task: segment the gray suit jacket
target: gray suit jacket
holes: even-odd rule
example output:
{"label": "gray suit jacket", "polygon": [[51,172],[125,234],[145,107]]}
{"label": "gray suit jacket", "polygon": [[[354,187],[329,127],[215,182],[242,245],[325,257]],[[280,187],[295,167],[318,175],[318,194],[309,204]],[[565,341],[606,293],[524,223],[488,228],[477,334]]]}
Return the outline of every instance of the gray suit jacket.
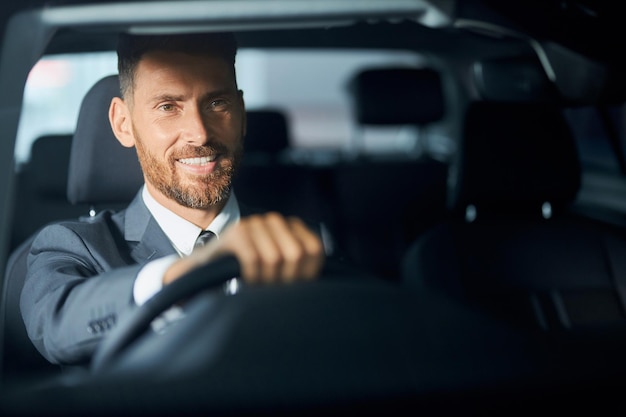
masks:
{"label": "gray suit jacket", "polygon": [[[65,221],[47,226],[34,238],[27,257],[27,271],[20,299],[20,308],[28,336],[40,353],[53,364],[87,364],[104,335],[112,328],[122,315],[129,314],[136,308],[132,293],[135,279],[140,269],[149,261],[176,253],[170,242],[145,205],[140,191],[127,208],[119,212],[104,211],[93,217],[72,221]],[[240,204],[241,216],[264,212]],[[343,263],[332,262],[343,272]],[[310,223],[311,227],[320,234],[322,230]]]}
{"label": "gray suit jacket", "polygon": [[34,240],[27,260],[28,268],[20,300],[20,307],[28,335],[41,354],[53,363],[66,364],[78,364],[88,362],[100,340],[123,314],[127,314],[135,308],[132,293],[135,277],[144,264],[153,259],[176,253],[169,241],[148,210],[139,193],[127,208],[117,213],[105,210],[92,218],[63,222],[45,227]]}

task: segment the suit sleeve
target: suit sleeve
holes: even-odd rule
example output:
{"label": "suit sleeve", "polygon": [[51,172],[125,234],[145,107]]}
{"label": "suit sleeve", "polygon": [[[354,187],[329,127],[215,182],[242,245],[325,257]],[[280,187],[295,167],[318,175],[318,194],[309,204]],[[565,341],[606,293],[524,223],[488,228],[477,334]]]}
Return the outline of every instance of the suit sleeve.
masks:
{"label": "suit sleeve", "polygon": [[97,230],[91,234],[99,235],[94,241],[105,241],[105,244],[97,246],[71,227],[62,224],[45,227],[34,241],[29,254],[26,278],[20,300],[20,307],[28,335],[40,353],[52,363],[63,364],[87,364],[101,339],[115,324],[120,316],[127,313],[135,308],[132,298],[132,289],[135,278],[142,265],[118,262],[115,256],[107,256],[106,251],[118,251],[115,245],[107,245],[107,231]]}

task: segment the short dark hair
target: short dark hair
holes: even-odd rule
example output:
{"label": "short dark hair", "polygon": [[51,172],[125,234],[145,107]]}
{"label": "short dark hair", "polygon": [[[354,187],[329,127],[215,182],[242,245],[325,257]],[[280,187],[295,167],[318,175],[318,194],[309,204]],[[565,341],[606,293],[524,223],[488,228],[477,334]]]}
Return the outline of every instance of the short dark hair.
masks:
{"label": "short dark hair", "polygon": [[237,50],[237,42],[234,34],[230,33],[214,32],[216,33],[201,33],[166,35],[140,35],[120,34],[117,47],[118,67],[121,95],[125,95],[133,85],[136,67],[144,54],[149,52],[161,50],[166,51],[174,51],[197,55],[210,54],[221,58],[232,65],[234,70],[235,58]]}

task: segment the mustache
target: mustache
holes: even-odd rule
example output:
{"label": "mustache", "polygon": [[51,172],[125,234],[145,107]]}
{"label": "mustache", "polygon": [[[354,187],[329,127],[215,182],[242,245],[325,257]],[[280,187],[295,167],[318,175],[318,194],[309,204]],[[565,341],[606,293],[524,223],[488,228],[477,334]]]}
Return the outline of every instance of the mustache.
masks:
{"label": "mustache", "polygon": [[198,146],[186,145],[178,150],[171,155],[172,159],[176,159],[196,157],[207,157],[218,154],[228,154],[229,150],[227,146],[217,143]]}

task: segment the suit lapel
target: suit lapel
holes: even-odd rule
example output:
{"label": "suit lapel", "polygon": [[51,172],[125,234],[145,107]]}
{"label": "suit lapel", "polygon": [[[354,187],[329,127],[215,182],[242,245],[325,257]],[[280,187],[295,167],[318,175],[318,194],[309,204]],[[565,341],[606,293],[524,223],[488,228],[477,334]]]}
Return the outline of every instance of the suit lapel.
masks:
{"label": "suit lapel", "polygon": [[[177,253],[167,237],[151,214],[143,201],[140,190],[128,207],[125,212],[124,227],[124,236],[126,240],[131,248],[131,256],[136,262],[140,263]],[[241,216],[248,216],[254,214],[259,214],[266,211],[240,204],[240,210]]]}
{"label": "suit lapel", "polygon": [[144,203],[140,191],[131,203],[126,210],[124,225],[125,240],[132,246],[131,256],[134,260],[140,263],[176,253],[169,240],[147,208]]}

